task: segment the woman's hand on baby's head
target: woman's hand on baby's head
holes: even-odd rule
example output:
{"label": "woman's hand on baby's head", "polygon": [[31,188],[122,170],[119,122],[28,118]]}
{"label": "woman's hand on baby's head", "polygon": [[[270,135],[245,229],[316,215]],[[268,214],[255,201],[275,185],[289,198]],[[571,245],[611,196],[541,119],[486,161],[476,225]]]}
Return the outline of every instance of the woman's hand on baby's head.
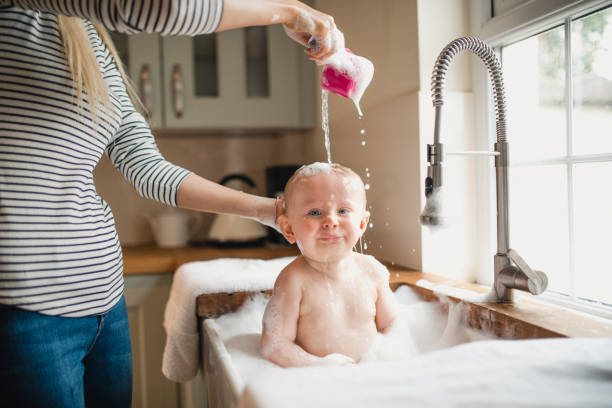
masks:
{"label": "woman's hand on baby's head", "polygon": [[321,365],[351,365],[357,363],[352,358],[342,354],[338,353],[333,353],[328,355],[327,355],[321,359]]}

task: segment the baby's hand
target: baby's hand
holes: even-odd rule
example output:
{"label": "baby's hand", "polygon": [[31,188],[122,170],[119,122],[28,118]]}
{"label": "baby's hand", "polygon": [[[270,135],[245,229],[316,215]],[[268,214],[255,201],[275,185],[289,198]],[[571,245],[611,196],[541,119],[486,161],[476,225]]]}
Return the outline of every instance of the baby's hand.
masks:
{"label": "baby's hand", "polygon": [[334,353],[327,355],[321,359],[321,365],[347,365],[356,364],[356,362],[351,358],[345,355],[338,353]]}

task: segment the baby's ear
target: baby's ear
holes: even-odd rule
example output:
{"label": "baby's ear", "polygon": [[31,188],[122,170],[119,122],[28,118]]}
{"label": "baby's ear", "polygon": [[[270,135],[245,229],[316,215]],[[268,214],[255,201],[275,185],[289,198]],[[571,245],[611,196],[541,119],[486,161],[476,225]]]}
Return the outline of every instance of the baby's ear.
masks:
{"label": "baby's ear", "polygon": [[292,244],[296,242],[294,234],[288,218],[287,215],[283,214],[278,217],[278,223],[281,231],[283,235],[287,240],[288,242]]}
{"label": "baby's ear", "polygon": [[369,211],[365,211],[363,216],[360,222],[360,225],[359,225],[361,233],[362,234],[364,233],[369,221],[370,215]]}

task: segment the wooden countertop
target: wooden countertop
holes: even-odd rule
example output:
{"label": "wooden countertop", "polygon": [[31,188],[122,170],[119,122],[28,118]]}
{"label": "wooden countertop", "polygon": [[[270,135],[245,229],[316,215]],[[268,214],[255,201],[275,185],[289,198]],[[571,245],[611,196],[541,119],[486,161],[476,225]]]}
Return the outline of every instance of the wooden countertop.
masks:
{"label": "wooden countertop", "polygon": [[297,247],[266,247],[268,246],[245,248],[227,248],[227,249],[203,247],[160,248],[153,245],[147,246],[131,246],[123,247],[124,274],[129,275],[144,274],[167,273],[172,273],[181,265],[186,262],[224,258],[249,258],[268,259],[287,256],[293,256],[299,253]]}

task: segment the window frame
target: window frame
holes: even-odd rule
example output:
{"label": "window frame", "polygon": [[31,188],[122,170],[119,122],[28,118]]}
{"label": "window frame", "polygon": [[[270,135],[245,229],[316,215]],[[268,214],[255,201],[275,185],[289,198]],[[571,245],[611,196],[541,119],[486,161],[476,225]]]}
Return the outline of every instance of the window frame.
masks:
{"label": "window frame", "polygon": [[[566,91],[566,139],[567,151],[564,157],[547,159],[512,162],[511,167],[523,165],[563,164],[566,168],[567,176],[569,245],[570,293],[566,294],[547,292],[539,296],[542,300],[594,315],[612,319],[612,305],[576,297],[574,292],[575,286],[575,252],[573,209],[573,166],[577,163],[602,162],[612,162],[612,153],[579,155],[574,155],[572,150],[573,114],[573,95],[571,47],[571,33],[573,21],[605,8],[612,6],[612,0],[600,0],[579,1],[571,0],[541,1],[530,0],[512,8],[498,16],[491,16],[493,1],[471,0],[471,27],[472,35],[479,37],[493,47],[499,56],[503,47],[560,26],[564,27],[565,35],[566,75],[565,79]],[[476,128],[479,147],[489,150],[495,140],[495,121],[491,91],[487,72],[483,65],[477,62],[473,64],[473,85],[476,121],[486,125]],[[491,284],[493,278],[490,259],[490,254],[494,252],[496,235],[495,179],[490,170],[479,169],[488,173],[488,177],[481,182],[482,192],[479,198],[487,203],[480,230],[485,240],[482,247],[487,248],[486,253],[479,261],[478,282]],[[512,228],[510,228],[510,238],[512,238]],[[512,143],[510,134],[510,149]]]}

